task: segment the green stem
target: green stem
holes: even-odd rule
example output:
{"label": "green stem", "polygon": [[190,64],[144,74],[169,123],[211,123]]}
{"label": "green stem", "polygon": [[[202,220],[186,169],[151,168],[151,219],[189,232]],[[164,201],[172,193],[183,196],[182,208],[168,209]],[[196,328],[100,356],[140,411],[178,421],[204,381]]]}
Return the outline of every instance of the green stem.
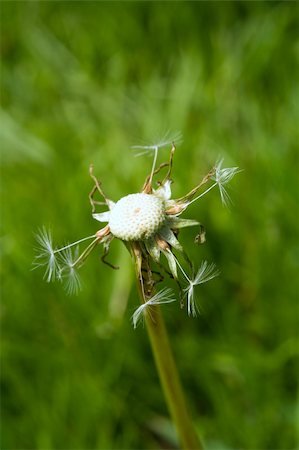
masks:
{"label": "green stem", "polygon": [[155,305],[152,309],[150,314],[146,315],[146,324],[150,339],[152,350],[162,386],[169,410],[176,428],[182,449],[201,449],[203,448],[196,434],[186,403],[182,387],[176,365],[173,356],[165,326],[163,316],[159,305]]}
{"label": "green stem", "polygon": [[[199,440],[192,422],[186,403],[177,368],[173,356],[164,322],[163,316],[159,305],[156,305],[151,308],[151,314],[145,315],[145,320],[155,361],[162,387],[170,413],[177,431],[178,437],[180,441],[182,449],[186,450],[193,449],[201,450],[203,447]],[[138,283],[139,294],[141,303],[145,302],[144,301],[141,283]],[[138,264],[135,259],[135,265],[136,273],[139,279],[139,269]]]}

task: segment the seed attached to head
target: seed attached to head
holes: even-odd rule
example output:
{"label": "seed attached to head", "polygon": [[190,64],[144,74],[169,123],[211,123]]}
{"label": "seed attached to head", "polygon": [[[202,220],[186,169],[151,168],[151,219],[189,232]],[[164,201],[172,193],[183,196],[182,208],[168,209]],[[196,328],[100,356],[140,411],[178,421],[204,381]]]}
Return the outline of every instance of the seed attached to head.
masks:
{"label": "seed attached to head", "polygon": [[165,211],[164,202],[159,198],[153,195],[142,193],[137,193],[135,194],[131,194],[120,199],[113,208],[110,213],[109,226],[112,234],[119,239],[126,241],[136,241],[149,238],[151,236],[161,227],[165,219]]}

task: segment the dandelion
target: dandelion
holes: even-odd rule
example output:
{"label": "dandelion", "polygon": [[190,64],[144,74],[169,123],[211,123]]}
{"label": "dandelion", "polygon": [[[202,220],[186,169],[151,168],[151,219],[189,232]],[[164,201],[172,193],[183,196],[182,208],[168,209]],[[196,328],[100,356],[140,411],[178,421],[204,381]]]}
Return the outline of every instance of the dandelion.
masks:
{"label": "dandelion", "polygon": [[[125,244],[131,255],[134,262],[137,284],[141,303],[132,316],[133,327],[136,328],[139,322],[148,314],[150,319],[146,323],[156,363],[168,404],[182,444],[182,448],[202,448],[196,435],[189,416],[175,363],[172,354],[159,305],[175,302],[171,289],[157,290],[158,284],[166,274],[176,281],[182,297],[187,299],[187,312],[189,316],[196,316],[198,308],[195,299],[195,287],[212,279],[218,275],[215,264],[204,261],[194,276],[193,265],[179,240],[179,232],[186,227],[198,227],[198,232],[194,242],[201,244],[205,242],[205,230],[198,220],[181,217],[182,213],[193,203],[218,186],[222,203],[226,205],[230,202],[226,187],[229,181],[239,171],[237,167],[222,168],[222,160],[217,163],[190,192],[179,198],[172,198],[172,180],[171,176],[175,147],[174,141],[179,140],[180,136],[167,136],[152,145],[134,147],[144,153],[153,154],[152,166],[140,192],[130,193],[115,202],[106,196],[99,181],[93,173],[93,166],[90,166],[90,175],[93,181],[93,187],[89,195],[93,219],[105,225],[92,235],[60,248],[54,247],[51,233],[44,228],[37,234],[38,252],[33,266],[45,268],[45,277],[48,282],[56,279],[63,282],[68,293],[77,293],[81,287],[80,279],[77,271],[86,261],[89,255],[97,248],[102,247],[102,261],[114,269],[118,268],[107,260],[111,243],[115,239],[119,239]],[[159,149],[171,144],[169,160],[157,166]],[[183,268],[178,258],[184,258],[188,266],[188,271]],[[153,182],[164,170],[164,177],[156,183]],[[181,287],[181,274],[187,283],[186,287]],[[80,248],[87,241],[91,241],[81,252]],[[104,205],[105,210],[99,210]]]}
{"label": "dandelion", "polygon": [[[45,266],[45,277],[48,282],[57,279],[63,281],[68,293],[76,293],[80,290],[81,284],[77,270],[83,265],[92,251],[101,245],[103,249],[101,260],[116,270],[118,268],[107,260],[111,243],[115,238],[123,241],[130,252],[137,268],[137,277],[142,295],[142,304],[133,316],[133,326],[137,325],[138,320],[151,305],[157,303],[165,303],[167,298],[164,291],[156,293],[157,279],[155,279],[153,264],[156,264],[160,272],[166,261],[168,268],[164,269],[180,285],[178,266],[189,284],[181,293],[187,297],[187,311],[189,315],[196,316],[197,307],[194,297],[194,287],[213,278],[219,273],[215,270],[215,266],[204,261],[194,278],[183,270],[176,253],[181,256],[187,261],[190,273],[193,273],[193,266],[178,238],[179,232],[182,228],[191,227],[199,227],[196,242],[203,243],[205,240],[203,228],[199,221],[180,217],[190,204],[198,200],[215,187],[219,187],[222,203],[227,204],[229,199],[225,186],[239,170],[237,167],[227,168],[222,168],[222,159],[213,167],[197,186],[184,196],[176,199],[172,197],[172,181],[171,176],[175,147],[173,140],[179,140],[181,135],[177,133],[174,137],[167,134],[160,140],[153,145],[139,146],[134,147],[147,152],[153,152],[153,163],[150,173],[147,177],[140,192],[126,195],[115,202],[106,196],[99,181],[94,175],[92,165],[89,172],[94,184],[89,196],[92,209],[92,218],[105,225],[92,235],[60,248],[53,248],[52,234],[44,229],[36,236],[40,249],[35,261],[35,266]],[[170,139],[172,145],[168,162],[161,163],[157,168],[157,157],[159,149],[170,144]],[[154,185],[154,178],[163,171],[167,171],[161,181]],[[91,239],[90,243],[80,254],[78,246]],[[106,206],[106,210],[98,211],[101,206]],[[94,197],[98,196],[102,197],[100,201]],[[204,191],[203,186],[210,184]],[[76,246],[76,251],[71,250]]]}
{"label": "dandelion", "polygon": [[172,297],[172,290],[168,288],[164,288],[152,297],[147,300],[147,301],[137,308],[132,316],[132,322],[135,330],[140,321],[144,316],[151,306],[162,304],[169,303],[176,301],[176,299]]}

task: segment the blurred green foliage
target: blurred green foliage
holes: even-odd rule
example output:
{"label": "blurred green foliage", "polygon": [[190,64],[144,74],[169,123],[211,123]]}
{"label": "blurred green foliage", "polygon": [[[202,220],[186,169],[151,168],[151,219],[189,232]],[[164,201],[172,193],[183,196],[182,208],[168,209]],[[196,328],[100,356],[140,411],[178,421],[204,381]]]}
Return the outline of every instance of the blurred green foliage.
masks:
{"label": "blurred green foliage", "polygon": [[[130,146],[152,140],[169,130],[183,132],[184,140],[175,153],[173,196],[181,196],[197,183],[219,156],[224,156],[226,165],[237,165],[245,170],[233,180],[231,189],[234,205],[229,212],[222,207],[216,191],[192,206],[185,217],[197,218],[207,227],[207,243],[201,247],[193,247],[194,231],[182,231],[181,239],[197,266],[203,258],[216,262],[222,276],[197,291],[203,315],[193,320],[176,303],[163,308],[172,343],[195,423],[209,449],[289,449],[298,447],[299,408],[296,400],[298,376],[298,235],[298,173],[299,75],[298,4],[285,2],[16,2],[1,2],[2,104],[0,127],[1,139],[2,217],[1,221],[2,289],[2,439],[2,449],[107,449],[170,448],[175,442],[144,327],[133,330],[129,318],[138,303],[130,258],[120,242],[113,242],[110,259],[122,268],[116,272],[101,264],[95,253],[82,270],[83,290],[77,297],[67,297],[60,284],[46,284],[40,271],[30,271],[34,253],[34,234],[41,225],[51,226],[57,244],[93,234],[99,225],[91,219],[88,195],[92,185],[87,169],[92,161],[108,195],[114,199],[139,190],[152,164],[148,157],[134,158]],[[160,153],[161,161],[169,157],[167,148]]]}

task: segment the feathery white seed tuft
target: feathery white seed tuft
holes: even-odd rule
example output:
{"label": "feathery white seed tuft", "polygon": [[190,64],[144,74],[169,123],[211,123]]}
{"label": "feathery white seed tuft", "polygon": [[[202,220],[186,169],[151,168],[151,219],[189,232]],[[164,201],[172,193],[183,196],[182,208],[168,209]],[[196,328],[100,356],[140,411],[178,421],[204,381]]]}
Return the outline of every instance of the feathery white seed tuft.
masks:
{"label": "feathery white seed tuft", "polygon": [[173,296],[172,290],[168,288],[164,288],[136,309],[132,317],[132,322],[135,330],[139,322],[144,316],[146,313],[148,308],[151,306],[162,304],[169,303],[176,301],[173,297],[172,294]]}

